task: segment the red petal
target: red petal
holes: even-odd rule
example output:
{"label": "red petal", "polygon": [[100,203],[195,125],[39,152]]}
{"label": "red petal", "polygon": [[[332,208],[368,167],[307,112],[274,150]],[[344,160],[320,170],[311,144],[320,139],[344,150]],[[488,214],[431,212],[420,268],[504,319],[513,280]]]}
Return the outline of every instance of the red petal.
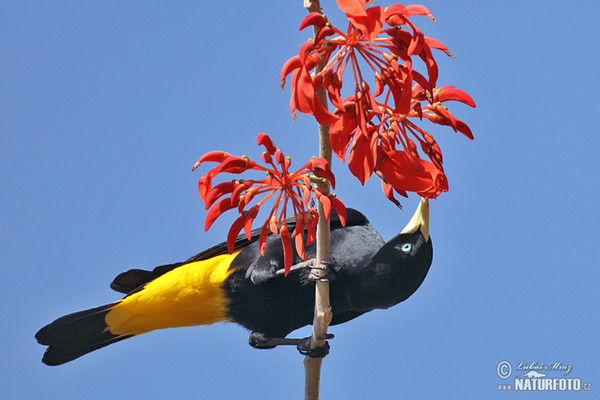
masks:
{"label": "red petal", "polygon": [[231,156],[230,154],[222,151],[212,151],[202,155],[192,168],[192,170],[195,170],[201,163],[209,161],[216,162],[221,162]]}
{"label": "red petal", "polygon": [[344,109],[343,100],[341,96],[341,92],[342,82],[339,78],[338,74],[333,72],[331,69],[327,69],[323,77],[323,84],[328,94],[328,96],[333,105],[339,109]]}
{"label": "red petal", "polygon": [[338,117],[328,111],[322,104],[315,94],[313,97],[313,107],[312,114],[320,125],[326,126],[330,125],[337,121]]}
{"label": "red petal", "polygon": [[308,175],[306,174],[302,175],[301,174],[300,178],[303,182],[306,187],[309,188],[311,185],[310,179]]}
{"label": "red petal", "polygon": [[296,118],[296,113],[297,107],[296,103],[297,91],[298,82],[300,74],[299,73],[299,69],[293,72],[292,76],[291,93],[290,102],[289,106],[292,113],[293,119],[295,122]]}
{"label": "red petal", "polygon": [[[237,185],[233,191],[231,197],[232,201],[232,205],[237,205],[240,200],[240,196],[242,195],[242,192],[246,190],[252,186],[255,182],[251,180],[247,180],[249,181],[242,181],[244,182],[237,181]],[[252,199],[248,199],[249,202]]]}
{"label": "red petal", "polygon": [[303,20],[300,25],[299,30],[302,30],[308,26],[312,25],[318,27],[319,29],[323,27],[327,22],[327,20],[323,14],[316,12],[312,12],[307,15]]}
{"label": "red petal", "polygon": [[433,183],[430,187],[423,191],[418,192],[416,193],[422,197],[429,198],[434,198],[438,196],[443,192],[448,192],[448,183],[447,178],[443,172],[436,169],[432,169],[432,173]]}
{"label": "red petal", "polygon": [[231,202],[231,198],[225,198],[215,204],[210,210],[207,214],[205,221],[205,231],[207,231],[213,223],[221,214],[230,209],[234,208]]}
{"label": "red petal", "polygon": [[279,232],[281,239],[283,247],[284,255],[284,275],[287,276],[291,267],[293,258],[293,254],[290,237],[288,229],[286,224],[283,224]]}
{"label": "red petal", "polygon": [[453,100],[461,102],[475,108],[476,106],[472,98],[465,92],[452,86],[444,86],[435,91],[434,96],[434,101],[444,102]]}
{"label": "red petal", "polygon": [[407,52],[410,56],[418,54],[420,54],[424,43],[425,43],[424,36],[422,32],[418,31],[414,32],[412,41],[411,42],[407,51]]}
{"label": "red petal", "polygon": [[404,66],[399,66],[397,75],[390,79],[386,82],[390,89],[394,98],[395,107],[393,111],[403,114],[408,114],[410,110],[412,95],[413,74],[411,62],[407,59]]}
{"label": "red petal", "polygon": [[206,193],[211,190],[212,184],[212,176],[209,172],[200,178],[198,182],[198,186],[199,194],[203,201],[205,200]]}
{"label": "red petal", "polygon": [[302,190],[303,190],[303,197],[304,203],[308,204],[310,200],[311,192],[311,191],[308,186],[304,186]]}
{"label": "red petal", "polygon": [[362,92],[361,93],[363,94],[363,98],[368,108],[377,114],[380,114],[381,112],[379,105],[375,100],[373,94],[371,93],[369,85],[364,81],[363,81],[361,85]]}
{"label": "red petal", "polygon": [[[309,221],[305,220],[305,225],[307,233],[306,243],[304,244],[308,245],[312,244],[315,241],[316,237],[316,227],[318,223],[318,218],[314,217],[313,217],[308,220]],[[308,217],[308,214],[305,216]]]}
{"label": "red petal", "polygon": [[235,243],[240,231],[243,227],[246,221],[247,216],[243,215],[234,221],[228,233],[227,240],[227,244],[228,252],[231,254],[233,251]]}
{"label": "red petal", "polygon": [[281,150],[276,150],[274,154],[275,160],[278,164],[282,164],[284,162],[285,158],[285,157]]}
{"label": "red petal", "polygon": [[259,238],[259,248],[261,255],[265,256],[266,237],[267,239],[268,233],[268,225],[269,224],[265,223],[262,228],[261,231]]}
{"label": "red petal", "polygon": [[385,15],[386,20],[394,15],[398,15],[398,14],[406,17],[408,16],[408,12],[407,7],[401,4],[397,3],[390,6],[385,9],[386,14]]}
{"label": "red petal", "polygon": [[429,77],[427,85],[424,85],[425,88],[431,92],[436,85],[439,73],[437,64],[434,58],[430,48],[426,46],[423,46],[419,56],[423,61],[426,65],[427,69],[427,73]]}
{"label": "red petal", "polygon": [[251,202],[254,197],[260,188],[260,187],[255,186],[248,189],[244,194],[240,195],[240,200],[236,200],[235,202],[232,196],[232,205],[236,205],[237,204],[239,212],[241,213],[244,207]]}
{"label": "red petal", "polygon": [[301,45],[299,49],[299,57],[301,61],[304,68],[308,71],[312,70],[318,61],[318,55],[316,54],[311,56],[312,52],[316,49],[316,45],[314,40],[310,40]]}
{"label": "red petal", "polygon": [[298,235],[302,235],[304,228],[304,218],[305,212],[301,212],[301,213],[296,215],[295,217],[296,219],[296,223],[295,228],[291,235],[293,237],[297,237]]}
{"label": "red petal", "polygon": [[451,126],[454,129],[462,133],[473,141],[474,137],[469,127],[462,121],[458,119],[454,118],[455,128],[452,125],[453,122],[441,115],[429,113],[423,115],[432,122],[441,125]]}
{"label": "red petal", "polygon": [[307,256],[305,252],[304,243],[304,236],[301,234],[295,237],[295,247],[298,254],[302,259],[306,260]]}
{"label": "red petal", "polygon": [[421,15],[425,15],[429,17],[432,21],[435,21],[435,19],[431,13],[428,8],[420,5],[408,5],[407,4],[406,9],[408,12],[408,16]]}
{"label": "red petal", "polygon": [[462,133],[467,137],[473,141],[474,137],[470,129],[467,124],[460,120],[456,119],[456,127],[458,131]]}
{"label": "red petal", "polygon": [[428,171],[419,163],[420,159],[413,157],[402,151],[393,150],[385,153],[386,157],[378,166],[387,182],[396,188],[413,192],[426,189],[431,185],[432,178]]}
{"label": "red petal", "polygon": [[343,162],[345,162],[345,156],[352,138],[356,132],[358,125],[353,111],[341,112],[338,119],[330,128],[330,144],[337,157]]}
{"label": "red petal", "polygon": [[439,41],[433,38],[427,37],[425,37],[425,41],[428,46],[432,48],[440,50],[444,52],[449,56],[453,58],[455,57],[453,55],[444,44]]}
{"label": "red petal", "polygon": [[395,192],[402,196],[406,198],[408,198],[408,196],[407,192],[403,190],[399,190],[394,188]]}
{"label": "red petal", "polygon": [[260,207],[258,205],[254,205],[247,213],[247,219],[244,225],[244,232],[246,236],[249,241],[251,238],[251,233],[252,223],[253,221],[256,217],[258,213]]}
{"label": "red petal", "polygon": [[269,164],[273,163],[272,162],[272,158],[271,156],[268,152],[264,151],[261,155],[261,159],[262,159],[264,163]]}
{"label": "red petal", "polygon": [[331,201],[328,196],[323,195],[318,196],[319,203],[320,201],[323,207],[324,213],[324,214],[326,222],[329,222],[330,217],[331,213],[331,209],[332,205],[331,206]]}
{"label": "red petal", "polygon": [[[323,40],[328,36],[330,36],[336,33],[334,29],[329,26],[327,26],[320,29],[314,39],[315,43],[319,43]],[[325,53],[319,53],[324,56],[325,56],[326,61],[331,53],[327,52]]]}
{"label": "red petal", "polygon": [[417,103],[413,106],[413,110],[417,113],[418,117],[422,120],[423,116],[423,111],[421,105],[421,103]]}
{"label": "red petal", "polygon": [[349,16],[349,19],[353,26],[357,29],[372,43],[379,35],[385,21],[385,13],[382,7],[372,7],[366,10],[366,15],[357,15]]}
{"label": "red petal", "polygon": [[299,56],[294,56],[285,62],[282,68],[281,73],[281,88],[283,88],[285,84],[285,80],[287,76],[288,75],[293,71],[298,69],[302,67],[302,62]]}
{"label": "red petal", "polygon": [[257,166],[257,164],[246,157],[231,156],[221,163],[215,170],[215,174],[223,172],[237,174],[244,172]]}
{"label": "red petal", "polygon": [[363,16],[367,15],[366,13],[365,0],[337,0],[337,4],[340,9],[347,14],[349,14],[354,16],[358,16],[362,15]]}
{"label": "red petal", "polygon": [[347,213],[346,208],[342,201],[341,200],[337,198],[337,196],[331,194],[328,196],[331,203],[331,205],[338,215],[340,219],[342,226],[346,226]]}
{"label": "red petal", "polygon": [[210,208],[217,199],[222,196],[228,193],[232,193],[238,184],[234,181],[230,181],[228,182],[224,182],[219,184],[210,190],[206,195],[204,199],[205,205],[205,209]]}
{"label": "red petal", "polygon": [[456,119],[444,106],[438,105],[436,109],[436,111],[442,115],[450,121],[450,125],[455,131],[457,130],[456,123]]}
{"label": "red petal", "polygon": [[296,84],[295,97],[296,108],[300,111],[307,114],[313,114],[314,102],[315,94],[311,76],[306,68],[301,68],[299,72],[298,80]]}
{"label": "red petal", "polygon": [[[422,101],[431,99],[430,93],[432,92],[432,88],[430,83],[423,75],[418,72],[413,70],[412,73],[413,79],[417,84],[413,89],[413,98],[417,100]],[[438,72],[434,72],[434,76],[435,74]]]}
{"label": "red petal", "polygon": [[[277,219],[275,215],[271,215],[269,222],[269,227],[271,231],[273,234],[277,234],[278,230],[278,223]],[[274,212],[275,210],[275,206],[273,210]]]}
{"label": "red petal", "polygon": [[246,236],[246,237],[249,241],[251,238],[252,223],[254,219],[253,218],[249,218],[245,221],[244,228],[244,232]]}
{"label": "red petal", "polygon": [[401,208],[401,204],[394,196],[394,190],[392,186],[383,179],[381,181],[382,189],[384,193],[385,196],[396,205],[396,206]]}
{"label": "red petal", "polygon": [[304,166],[309,169],[318,177],[323,178],[328,180],[333,188],[335,188],[335,177],[329,166],[329,165],[325,159],[320,157],[314,157]]}
{"label": "red petal", "polygon": [[356,178],[364,185],[372,174],[375,167],[375,160],[373,156],[373,150],[371,147],[371,140],[362,134],[355,137],[354,142],[349,154],[348,167]]}
{"label": "red petal", "polygon": [[402,151],[391,151],[385,153],[386,157],[380,162],[378,166],[386,181],[390,184],[398,191],[406,191],[415,192],[424,197],[431,198],[436,197],[442,192],[448,190],[447,181],[444,174],[435,167],[432,163],[419,158],[413,157]]}
{"label": "red petal", "polygon": [[382,75],[377,71],[375,71],[374,74],[376,83],[376,87],[374,92],[373,93],[373,97],[377,97],[381,95],[383,92],[384,88],[384,84]]}
{"label": "red petal", "polygon": [[265,133],[259,133],[257,136],[257,144],[265,146],[267,152],[271,155],[275,154],[276,148],[273,142],[269,136]]}
{"label": "red petal", "polygon": [[316,47],[314,39],[309,41],[300,46],[299,53],[300,58],[303,64],[303,68],[309,71],[314,69],[318,63],[320,55],[321,54],[315,51]]}

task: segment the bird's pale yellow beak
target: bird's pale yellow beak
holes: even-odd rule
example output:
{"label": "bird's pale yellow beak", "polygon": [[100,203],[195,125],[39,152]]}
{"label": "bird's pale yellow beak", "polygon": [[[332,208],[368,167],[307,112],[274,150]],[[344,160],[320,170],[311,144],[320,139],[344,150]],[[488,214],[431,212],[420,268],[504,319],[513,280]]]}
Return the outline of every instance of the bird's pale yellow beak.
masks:
{"label": "bird's pale yellow beak", "polygon": [[412,233],[420,230],[426,241],[430,240],[429,239],[429,203],[427,198],[421,198],[420,202],[414,214],[411,219],[401,233]]}

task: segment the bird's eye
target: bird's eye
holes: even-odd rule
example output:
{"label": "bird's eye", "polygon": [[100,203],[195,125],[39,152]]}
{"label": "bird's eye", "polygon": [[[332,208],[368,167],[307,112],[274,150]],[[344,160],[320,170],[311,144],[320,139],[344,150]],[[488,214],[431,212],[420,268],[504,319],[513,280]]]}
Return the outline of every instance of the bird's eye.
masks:
{"label": "bird's eye", "polygon": [[401,246],[401,250],[406,253],[410,252],[412,248],[412,245],[410,243],[406,243]]}

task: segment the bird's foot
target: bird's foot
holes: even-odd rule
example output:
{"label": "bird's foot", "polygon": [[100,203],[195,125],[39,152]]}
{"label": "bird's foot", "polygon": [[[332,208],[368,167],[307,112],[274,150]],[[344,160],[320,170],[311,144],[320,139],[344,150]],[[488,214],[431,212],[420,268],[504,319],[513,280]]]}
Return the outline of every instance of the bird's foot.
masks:
{"label": "bird's foot", "polygon": [[306,340],[296,346],[300,354],[313,358],[323,358],[328,355],[330,350],[330,346],[326,339],[333,339],[335,335],[331,334],[326,334],[326,338],[319,338],[319,340],[325,340],[322,346],[311,348],[310,343],[311,337],[305,338]]}
{"label": "bird's foot", "polygon": [[258,332],[252,332],[249,336],[249,344],[253,347],[259,349],[269,349],[274,348],[278,345],[272,342],[272,338],[268,337],[262,333]]}
{"label": "bird's foot", "polygon": [[280,345],[299,345],[306,341],[308,338],[301,339],[287,338],[275,338],[267,336],[263,333],[254,331],[250,334],[249,339],[249,344],[253,347],[259,349],[269,349],[274,348]]}
{"label": "bird's foot", "polygon": [[[331,270],[330,266],[334,265],[335,263],[332,258],[328,261],[323,261],[319,264],[317,264],[316,259],[313,258],[299,263],[291,266],[289,273],[290,272],[306,268],[310,268],[310,272],[308,276],[308,280],[312,282],[320,281],[333,281],[336,277],[335,273]],[[284,269],[280,269],[275,272],[276,275],[284,275]]]}
{"label": "bird's foot", "polygon": [[259,349],[271,349],[281,345],[295,345],[301,354],[307,356],[314,358],[323,358],[329,353],[330,347],[326,340],[335,338],[333,334],[328,334],[323,338],[319,338],[319,340],[325,340],[324,345],[313,349],[310,346],[311,337],[301,338],[271,338],[260,332],[252,332],[249,337],[249,344],[253,347]]}
{"label": "bird's foot", "polygon": [[335,273],[331,270],[330,266],[334,264],[333,260],[325,261],[321,261],[321,263],[317,264],[315,259],[311,259],[311,264],[310,266],[311,270],[308,276],[308,280],[314,282],[321,281],[328,282],[334,280],[336,277]]}

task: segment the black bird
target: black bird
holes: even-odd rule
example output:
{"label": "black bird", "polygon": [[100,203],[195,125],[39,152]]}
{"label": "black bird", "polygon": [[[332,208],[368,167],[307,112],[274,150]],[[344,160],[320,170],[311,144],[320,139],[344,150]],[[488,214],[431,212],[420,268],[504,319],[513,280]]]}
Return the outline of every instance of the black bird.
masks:
{"label": "black bird", "polygon": [[[307,263],[294,253],[292,269],[286,278],[283,274],[284,258],[280,239],[275,235],[268,236],[264,257],[259,252],[258,235],[254,234],[249,241],[244,235],[237,239],[234,252],[229,255],[226,243],[222,243],[198,254],[183,262],[160,266],[151,271],[133,269],[118,275],[111,284],[111,288],[128,295],[121,300],[99,307],[63,316],[39,330],[35,336],[39,343],[48,346],[42,360],[46,365],[59,365],[73,360],[87,353],[121,340],[157,329],[210,324],[217,322],[235,322],[251,330],[250,344],[259,348],[267,348],[287,342],[284,338],[291,332],[313,322],[314,286]],[[333,314],[332,325],[346,322],[374,309],[385,309],[405,300],[419,288],[431,266],[433,251],[429,231],[429,205],[427,199],[422,199],[409,224],[396,236],[386,243],[362,213],[348,208],[346,226],[342,227],[339,218],[333,212],[331,218],[330,263],[330,300]],[[305,249],[309,258],[315,258],[315,247],[313,243]],[[290,232],[296,222],[288,220]]]}

